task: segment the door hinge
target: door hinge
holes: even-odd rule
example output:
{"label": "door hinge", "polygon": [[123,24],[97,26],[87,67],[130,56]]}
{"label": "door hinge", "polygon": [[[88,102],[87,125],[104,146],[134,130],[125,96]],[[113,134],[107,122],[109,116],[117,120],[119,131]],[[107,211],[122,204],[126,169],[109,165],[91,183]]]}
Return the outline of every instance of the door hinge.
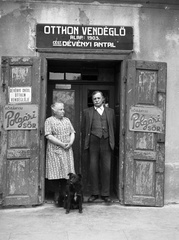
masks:
{"label": "door hinge", "polygon": [[44,133],[44,131],[41,127],[40,129],[40,135],[43,135]]}
{"label": "door hinge", "polygon": [[2,60],[2,85],[3,93],[5,91],[6,87],[5,72],[6,74],[6,62],[7,64],[6,60]]}
{"label": "door hinge", "polygon": [[127,77],[125,75],[123,78],[123,82],[126,83],[127,81]]}
{"label": "door hinge", "polygon": [[45,80],[44,79],[43,75],[42,77],[41,75],[41,81]]}
{"label": "door hinge", "polygon": [[165,134],[161,133],[158,133],[157,136],[157,143],[165,143]]}
{"label": "door hinge", "polygon": [[126,130],[125,132],[125,128],[123,128],[122,131],[122,135],[125,136]]}
{"label": "door hinge", "polygon": [[42,188],[42,186],[41,181],[38,185],[39,190],[43,189]]}
{"label": "door hinge", "polygon": [[2,87],[3,91],[4,92],[6,88],[6,84],[4,83],[2,83]]}

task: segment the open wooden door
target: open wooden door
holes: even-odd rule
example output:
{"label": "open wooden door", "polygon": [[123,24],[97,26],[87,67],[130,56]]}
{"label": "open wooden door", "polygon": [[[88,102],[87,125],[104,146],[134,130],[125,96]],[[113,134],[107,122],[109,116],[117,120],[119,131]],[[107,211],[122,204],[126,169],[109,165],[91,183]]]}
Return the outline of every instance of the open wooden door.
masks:
{"label": "open wooden door", "polygon": [[40,92],[40,59],[27,57],[2,57],[2,72],[3,90],[1,108],[3,112],[2,147],[3,165],[3,205],[6,206],[10,205],[14,206],[21,205],[35,205],[40,203],[38,195],[39,181],[39,151],[40,147],[39,140],[40,136],[39,132],[39,120]]}
{"label": "open wooden door", "polygon": [[165,115],[166,93],[166,86],[167,68],[166,63],[152,62],[128,60],[126,95],[126,111],[127,109],[126,120],[125,147],[124,176],[124,204],[132,205],[163,206],[164,202],[164,171],[165,149]]}

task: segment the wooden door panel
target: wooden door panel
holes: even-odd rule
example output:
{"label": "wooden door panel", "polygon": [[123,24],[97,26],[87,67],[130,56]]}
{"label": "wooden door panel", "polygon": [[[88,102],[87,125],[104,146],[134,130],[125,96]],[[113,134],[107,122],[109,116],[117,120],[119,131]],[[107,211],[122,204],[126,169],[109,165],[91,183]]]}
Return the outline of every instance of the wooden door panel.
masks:
{"label": "wooden door panel", "polygon": [[8,137],[7,139],[9,148],[21,147],[24,148],[22,147],[27,147],[28,139],[29,139],[29,135],[27,131],[19,130],[15,130],[13,131],[9,131],[8,133]]}
{"label": "wooden door panel", "polygon": [[154,161],[144,161],[137,159],[135,159],[134,162],[134,176],[135,184],[134,182],[135,190],[135,195],[138,196],[143,195],[147,196],[154,197],[155,194],[154,189],[154,184],[155,180],[154,177],[155,169],[155,165]]}
{"label": "wooden door panel", "polygon": [[[3,206],[14,205],[32,205],[40,203],[38,193],[40,183],[39,180],[39,164],[40,136],[38,116],[39,115],[40,95],[40,59],[36,58],[22,57],[2,57],[2,76],[4,85],[6,86],[3,97],[4,119],[2,135],[3,143],[2,153],[4,165],[3,168]],[[26,98],[25,90],[30,89],[30,98]],[[14,100],[10,94],[10,90],[14,90]],[[35,119],[36,127],[32,127],[33,119]],[[35,112],[34,116],[30,115]]]}
{"label": "wooden door panel", "polygon": [[152,71],[140,70],[137,69],[136,84],[136,93],[137,98],[136,99],[136,104],[148,104],[155,105],[156,101],[157,85],[157,75],[156,71]]}
{"label": "wooden door panel", "polygon": [[29,188],[28,180],[27,175],[28,177],[29,167],[29,160],[27,159],[23,159],[19,160],[15,159],[8,159],[7,164],[6,170],[7,172],[7,179],[8,179],[6,187],[6,205],[19,205],[19,202],[24,205],[26,205],[29,201],[29,193],[28,186]]}
{"label": "wooden door panel", "polygon": [[[126,100],[127,108],[127,117],[128,127],[126,131],[125,142],[125,149],[124,198],[125,204],[136,205],[163,206],[164,176],[164,161],[165,157],[164,153],[165,145],[164,146],[165,138],[165,124],[166,76],[166,64],[162,63],[138,61],[129,60],[128,63]],[[132,129],[131,120],[135,125],[135,129]],[[131,109],[135,109],[134,115],[131,115]],[[157,126],[158,122],[161,124]]]}
{"label": "wooden door panel", "polygon": [[[30,86],[32,84],[31,80],[32,80],[31,78],[32,74],[31,70],[31,66],[11,66],[10,71],[11,73],[10,74],[12,77],[9,82],[11,86]],[[31,60],[29,63],[30,64],[32,64]],[[20,64],[22,64],[21,62]]]}
{"label": "wooden door panel", "polygon": [[135,139],[135,149],[138,149],[143,150],[141,149],[148,150],[153,150],[154,148],[154,140],[153,133],[148,133],[136,132],[135,137],[134,135]]}

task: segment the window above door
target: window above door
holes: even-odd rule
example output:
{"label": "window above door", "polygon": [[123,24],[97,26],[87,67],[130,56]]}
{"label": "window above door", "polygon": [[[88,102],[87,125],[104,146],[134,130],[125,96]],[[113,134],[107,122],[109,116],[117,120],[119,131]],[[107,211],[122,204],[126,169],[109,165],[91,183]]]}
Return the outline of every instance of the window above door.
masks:
{"label": "window above door", "polygon": [[49,60],[48,62],[48,66],[49,80],[52,81],[75,81],[106,82],[114,82],[115,62],[111,61],[69,61],[63,60],[65,61],[59,60]]}

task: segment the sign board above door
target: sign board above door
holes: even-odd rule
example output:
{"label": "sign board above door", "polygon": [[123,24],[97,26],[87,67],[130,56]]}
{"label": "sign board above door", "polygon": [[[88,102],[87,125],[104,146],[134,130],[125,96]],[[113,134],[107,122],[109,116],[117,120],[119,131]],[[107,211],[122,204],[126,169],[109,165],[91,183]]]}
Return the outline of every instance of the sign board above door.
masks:
{"label": "sign board above door", "polygon": [[73,25],[41,24],[37,24],[36,29],[36,45],[37,49],[48,48],[65,48],[88,49],[96,49],[125,50],[133,50],[133,27],[117,26],[102,26],[80,25]]}

